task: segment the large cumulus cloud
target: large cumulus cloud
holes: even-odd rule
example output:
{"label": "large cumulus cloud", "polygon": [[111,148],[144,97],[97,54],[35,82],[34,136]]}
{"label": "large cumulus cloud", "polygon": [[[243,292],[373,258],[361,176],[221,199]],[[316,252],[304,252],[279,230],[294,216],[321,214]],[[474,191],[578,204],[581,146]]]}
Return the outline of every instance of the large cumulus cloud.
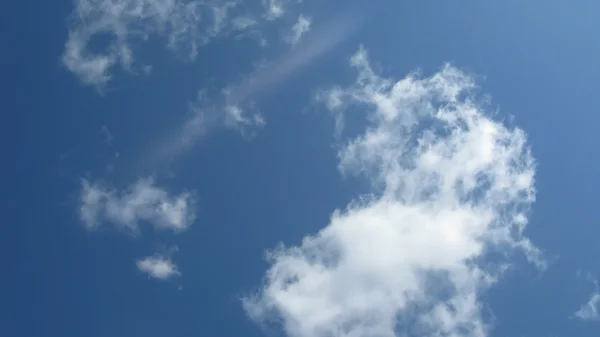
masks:
{"label": "large cumulus cloud", "polygon": [[348,87],[336,86],[319,95],[337,118],[338,132],[343,135],[344,114],[364,111],[368,124],[361,134],[345,141],[339,149],[339,169],[343,174],[363,176],[371,182],[372,193],[358,197],[346,209],[333,212],[329,223],[318,233],[305,237],[299,245],[280,248],[269,253],[270,267],[266,274],[263,286],[254,294],[243,299],[244,307],[251,318],[261,322],[279,322],[289,337],[362,336],[486,336],[488,330],[480,295],[484,290],[497,281],[515,253],[522,253],[541,268],[545,265],[540,253],[523,234],[530,206],[535,201],[535,163],[523,131],[494,120],[472,93],[476,85],[469,75],[448,64],[428,78],[412,74],[398,81],[384,78],[372,70],[365,50],[361,48],[350,60],[358,74],[356,81]]}

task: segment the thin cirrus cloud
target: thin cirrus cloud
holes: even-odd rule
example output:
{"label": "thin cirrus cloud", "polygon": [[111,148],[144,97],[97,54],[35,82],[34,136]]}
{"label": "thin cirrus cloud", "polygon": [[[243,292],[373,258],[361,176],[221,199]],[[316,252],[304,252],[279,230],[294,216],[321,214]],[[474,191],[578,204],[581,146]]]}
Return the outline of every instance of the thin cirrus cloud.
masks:
{"label": "thin cirrus cloud", "polygon": [[204,91],[200,91],[197,99],[191,105],[192,117],[185,122],[177,132],[166,135],[159,144],[153,146],[152,150],[144,153],[136,166],[145,167],[153,167],[159,163],[164,162],[183,153],[194,145],[195,141],[207,132],[207,130],[216,125],[224,125],[230,128],[236,129],[244,133],[251,133],[255,130],[265,125],[265,119],[263,115],[250,107],[248,102],[256,99],[276,85],[289,79],[295,73],[299,71],[327,53],[354,34],[363,23],[369,19],[368,13],[362,12],[355,6],[350,7],[337,13],[329,21],[311,30],[299,42],[297,46],[274,61],[263,65],[238,82],[232,84],[222,90],[222,100],[215,101],[207,98]]}
{"label": "thin cirrus cloud", "polygon": [[370,13],[362,10],[357,6],[349,6],[331,16],[329,20],[308,31],[304,31],[302,38],[297,46],[274,61],[262,66],[241,81],[232,85],[227,88],[226,105],[237,105],[251,98],[254,99],[261,94],[287,79],[332,50],[350,37],[369,19]]}
{"label": "thin cirrus cloud", "polygon": [[139,271],[146,273],[150,277],[160,280],[166,280],[174,277],[181,276],[181,272],[179,271],[177,266],[172,262],[170,258],[165,256],[159,255],[154,255],[136,261],[136,265]]}
{"label": "thin cirrus cloud", "polygon": [[[364,176],[371,182],[372,193],[357,198],[343,210],[333,212],[329,224],[316,234],[305,237],[300,245],[280,248],[269,253],[270,267],[266,273],[264,285],[255,293],[242,299],[246,313],[259,323],[279,322],[289,337],[434,335],[445,336],[488,336],[488,327],[480,294],[498,281],[511,261],[510,256],[519,252],[540,268],[546,267],[541,252],[523,235],[530,206],[535,200],[534,176],[535,164],[524,131],[493,120],[472,94],[475,84],[469,75],[448,64],[428,78],[412,74],[398,81],[381,77],[371,67],[365,50],[361,48],[351,59],[351,64],[358,72],[356,82],[348,87],[336,87],[322,94],[335,114],[343,115],[346,108],[352,106],[364,109],[368,123],[363,133],[345,142],[339,149],[339,169],[343,174]],[[485,258],[494,253],[494,262]]]}
{"label": "thin cirrus cloud", "polygon": [[[102,87],[111,79],[111,70],[118,65],[126,71],[144,71],[148,66],[134,67],[136,43],[145,41],[152,37],[159,37],[165,40],[168,48],[179,53],[184,53],[192,60],[196,58],[199,47],[216,38],[246,32],[254,28],[261,20],[272,21],[284,15],[284,7],[290,1],[278,0],[261,1],[262,14],[248,9],[242,1],[233,0],[229,1],[219,0],[205,1],[193,0],[189,1],[179,0],[75,0],[75,8],[71,16],[69,33],[62,59],[63,64],[71,71],[79,77],[84,84]],[[106,39],[104,46],[93,43]]]}
{"label": "thin cirrus cloud", "polygon": [[109,223],[135,234],[139,232],[139,222],[147,222],[153,224],[158,229],[180,232],[188,228],[192,223],[195,217],[191,193],[182,193],[178,195],[171,195],[165,190],[155,186],[152,179],[140,179],[126,189],[121,191],[109,188],[97,183],[91,183],[87,180],[82,181],[79,212],[80,218],[86,228],[92,230],[97,228],[104,223]]}
{"label": "thin cirrus cloud", "polygon": [[175,130],[162,136],[158,141],[142,151],[132,166],[137,171],[145,171],[148,167],[153,168],[169,161],[183,154],[195,146],[198,140],[213,129],[224,127],[238,131],[243,136],[251,136],[266,124],[264,116],[254,107],[250,104],[224,104],[228,95],[227,90],[221,91],[221,101],[210,99],[204,90],[200,90],[196,99],[190,105],[191,117]]}

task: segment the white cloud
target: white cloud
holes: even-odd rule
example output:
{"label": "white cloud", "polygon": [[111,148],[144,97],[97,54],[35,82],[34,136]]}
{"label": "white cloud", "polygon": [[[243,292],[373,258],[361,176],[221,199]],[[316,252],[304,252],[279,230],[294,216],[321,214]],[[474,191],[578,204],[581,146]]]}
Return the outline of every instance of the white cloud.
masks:
{"label": "white cloud", "polygon": [[300,14],[296,23],[292,26],[291,33],[286,39],[290,44],[294,45],[298,44],[304,35],[310,30],[311,24],[311,18]]}
{"label": "white cloud", "polygon": [[172,262],[170,258],[163,256],[159,255],[155,255],[136,261],[137,268],[141,271],[148,274],[151,277],[161,280],[166,280],[173,277],[181,275],[176,265]]}
{"label": "white cloud", "polygon": [[587,273],[585,276],[586,279],[590,281],[594,284],[594,292],[590,296],[589,300],[584,304],[574,313],[574,317],[586,321],[600,321],[600,315],[599,311],[600,307],[600,293],[598,290],[598,282],[591,274]]}
{"label": "white cloud", "polygon": [[224,108],[225,114],[225,125],[229,127],[238,129],[242,129],[246,127],[259,127],[264,126],[265,122],[264,118],[259,114],[254,114],[250,116],[236,104],[231,106],[227,106]]}
{"label": "white cloud", "polygon": [[172,50],[185,53],[192,61],[197,56],[198,48],[216,38],[242,32],[256,26],[259,20],[268,21],[281,17],[284,13],[284,6],[287,1],[281,0],[260,0],[267,14],[261,16],[257,11],[250,10],[251,6],[239,0],[211,0],[207,1],[195,0],[75,0],[75,8],[71,16],[71,25],[62,60],[66,67],[78,76],[83,83],[103,87],[111,78],[111,69],[117,65],[128,71],[144,71],[144,66],[134,67],[134,57],[135,43],[145,41],[155,36],[165,39],[168,47]]}
{"label": "white cloud", "polygon": [[582,305],[580,309],[575,313],[575,317],[576,317],[582,320],[588,321],[593,320],[595,321],[600,320],[599,310],[600,306],[600,292],[594,292],[586,303]]}
{"label": "white cloud", "polygon": [[[195,44],[196,26],[200,18],[199,8],[197,2],[185,2],[174,0],[75,0],[75,9],[71,17],[72,23],[63,58],[64,64],[72,71],[78,75],[85,84],[104,85],[110,78],[109,69],[119,62],[125,70],[130,70],[133,60],[133,52],[130,43],[134,40],[144,40],[154,34],[159,34],[167,37],[169,46],[173,48],[183,41],[187,42],[192,57],[195,53]],[[95,53],[90,51],[92,38],[110,37],[105,46],[95,46],[103,51]]]}
{"label": "white cloud", "polygon": [[262,0],[263,7],[265,8],[265,17],[269,20],[274,20],[279,18],[283,16],[285,11],[285,3],[289,1],[285,0]]}
{"label": "white cloud", "polygon": [[[270,268],[266,274],[264,286],[255,294],[243,299],[244,308],[251,318],[260,322],[280,322],[289,337],[352,336],[487,336],[488,327],[482,313],[481,292],[497,281],[510,262],[511,254],[519,250],[539,266],[545,266],[540,253],[523,235],[529,208],[535,199],[534,179],[535,167],[523,130],[508,127],[492,119],[470,93],[475,85],[471,77],[448,64],[431,77],[422,78],[414,74],[396,82],[375,74],[369,64],[366,53],[362,48],[350,61],[358,73],[357,81],[348,88],[336,87],[329,105],[339,115],[344,115],[344,108],[352,105],[363,109],[369,122],[363,133],[343,144],[339,150],[339,169],[344,174],[362,175],[371,182],[373,193],[359,197],[344,210],[334,212],[328,225],[315,235],[305,237],[299,246],[283,247],[269,254]],[[494,262],[485,258],[494,253]]]}
{"label": "white cloud", "polygon": [[93,184],[86,180],[82,180],[82,192],[80,202],[79,215],[86,228],[95,229],[105,221],[135,233],[139,231],[139,221],[149,222],[159,229],[167,229],[175,231],[181,231],[187,229],[194,220],[193,202],[189,193],[183,193],[172,197],[166,190],[156,187],[152,179],[141,179],[124,191],[119,191],[97,184]]}

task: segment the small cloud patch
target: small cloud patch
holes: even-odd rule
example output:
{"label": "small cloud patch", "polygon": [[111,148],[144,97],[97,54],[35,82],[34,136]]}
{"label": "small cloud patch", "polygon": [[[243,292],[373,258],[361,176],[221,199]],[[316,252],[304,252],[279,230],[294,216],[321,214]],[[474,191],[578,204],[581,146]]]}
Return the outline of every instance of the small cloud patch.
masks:
{"label": "small cloud patch", "polygon": [[166,280],[175,277],[180,276],[181,274],[176,265],[172,262],[170,258],[159,255],[144,258],[136,261],[137,268],[142,272],[146,273],[150,277],[160,280]]}

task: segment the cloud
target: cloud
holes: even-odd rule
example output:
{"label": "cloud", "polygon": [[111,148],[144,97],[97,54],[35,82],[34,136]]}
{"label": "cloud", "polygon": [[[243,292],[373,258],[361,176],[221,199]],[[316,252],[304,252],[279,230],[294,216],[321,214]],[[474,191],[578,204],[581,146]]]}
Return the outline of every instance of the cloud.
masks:
{"label": "cloud", "polygon": [[294,45],[298,44],[302,37],[310,30],[311,24],[311,19],[303,15],[300,15],[297,21],[292,28],[290,35],[286,37],[286,41],[291,44]]}
{"label": "cloud", "polygon": [[600,293],[598,290],[598,282],[591,274],[587,273],[585,276],[586,279],[590,281],[594,284],[594,292],[590,296],[589,300],[584,304],[574,313],[574,317],[580,319],[584,321],[600,321],[599,307],[600,309]]}
{"label": "cloud", "polygon": [[104,222],[112,223],[118,227],[137,233],[139,229],[139,222],[148,222],[158,229],[166,229],[178,232],[187,229],[192,223],[195,216],[192,199],[190,193],[183,193],[172,197],[166,190],[156,187],[152,179],[141,179],[125,190],[118,191],[84,179],[82,183],[82,188],[79,212],[80,218],[86,228],[92,230],[97,228]]}
{"label": "cloud", "polygon": [[[171,135],[150,154],[143,162],[150,166],[179,154],[193,145],[194,141],[212,127],[216,125],[220,125],[239,130],[244,134],[251,133],[257,128],[265,125],[265,117],[253,109],[250,102],[273,86],[287,79],[292,73],[301,69],[332,49],[354,33],[366,18],[363,13],[359,13],[355,6],[340,12],[325,25],[316,30],[310,39],[306,39],[301,42],[301,47],[291,51],[273,62],[262,65],[249,75],[238,82],[228,86],[221,91],[223,101],[216,101],[208,100],[205,90],[199,91],[198,97],[191,107],[194,116],[183,125],[181,134]],[[264,1],[265,5],[272,3]]]}
{"label": "cloud", "polygon": [[589,299],[587,303],[583,304],[579,310],[575,313],[575,317],[585,321],[589,321],[593,320],[595,321],[600,320],[599,310],[600,302],[600,292],[594,292]]}
{"label": "cloud", "polygon": [[[151,35],[157,34],[166,36],[170,48],[175,48],[181,43],[186,43],[190,50],[190,56],[195,56],[196,50],[196,43],[197,25],[200,15],[198,3],[173,0],[75,0],[75,9],[71,16],[71,25],[63,56],[63,63],[86,84],[103,85],[110,79],[109,69],[118,63],[126,70],[131,70],[133,59],[133,50],[130,43],[135,40],[146,40]],[[95,53],[89,50],[94,47],[102,51]],[[106,37],[108,41],[97,41]],[[98,43],[94,45],[94,38]]]}
{"label": "cloud", "polygon": [[85,50],[86,38],[75,32],[71,32],[65,47],[65,51],[62,57],[62,61],[68,69],[77,75],[84,84],[104,85],[111,77],[108,72],[109,68],[115,63],[116,56],[111,54],[105,55],[91,55]]}
{"label": "cloud", "polygon": [[294,48],[269,64],[263,64],[255,71],[238,83],[227,88],[227,105],[236,105],[250,98],[254,99],[260,94],[287,79],[294,73],[309,65],[319,58],[336,47],[355,33],[358,29],[368,18],[368,13],[362,12],[355,6],[349,6],[344,9],[340,9],[328,22],[314,29],[312,33],[299,41],[298,48]]}
{"label": "cloud", "polygon": [[104,138],[106,145],[111,145],[114,139],[112,133],[108,129],[107,127],[103,125],[101,128],[101,131]]}
{"label": "cloud", "polygon": [[498,281],[514,253],[521,252],[540,267],[545,266],[540,251],[523,235],[529,209],[535,198],[534,180],[535,163],[522,130],[494,121],[472,93],[476,85],[471,77],[448,64],[428,78],[412,74],[398,81],[380,77],[370,66],[366,51],[361,48],[351,59],[351,64],[358,72],[356,82],[347,88],[337,87],[321,96],[336,95],[329,105],[335,114],[344,115],[349,107],[363,109],[368,124],[362,133],[342,143],[338,151],[340,172],[363,177],[371,183],[372,192],[356,198],[346,209],[333,212],[329,224],[316,234],[304,237],[300,245],[279,248],[268,254],[269,267],[262,287],[254,294],[242,299],[248,316],[259,323],[279,322],[289,337],[430,335],[435,336],[486,336],[489,328],[480,294]]}
{"label": "cloud", "polygon": [[190,104],[191,117],[187,119],[176,133],[167,135],[159,144],[152,146],[152,150],[145,152],[141,161],[144,167],[151,167],[180,155],[194,146],[197,140],[211,130],[216,128],[223,127],[239,131],[243,136],[248,135],[253,135],[256,130],[262,127],[266,124],[264,117],[250,104],[230,104],[226,102],[228,94],[226,89],[222,93],[221,100],[214,101],[208,98],[205,90],[200,90],[195,101]]}
{"label": "cloud", "polygon": [[226,127],[243,131],[246,129],[251,129],[264,126],[265,122],[264,117],[253,108],[251,103],[243,102],[232,103],[229,98],[231,90],[227,88],[221,91],[221,100],[215,101],[209,99],[205,90],[199,90],[196,101],[191,104],[191,108],[193,113],[193,118],[185,123],[183,135],[185,139],[189,133],[201,127],[205,128],[217,125],[223,125]]}
{"label": "cloud", "polygon": [[289,1],[285,0],[262,0],[262,3],[265,10],[265,14],[264,16],[269,20],[274,20],[279,18],[283,16],[285,11],[284,6]]}
{"label": "cloud", "polygon": [[181,274],[176,266],[169,257],[159,255],[155,255],[136,261],[137,268],[141,271],[148,274],[151,277],[161,280],[166,280],[176,276],[180,276]]}
{"label": "cloud", "polygon": [[[227,1],[219,0],[200,1],[195,0],[75,0],[75,8],[70,18],[70,28],[62,61],[67,68],[78,76],[84,84],[102,87],[111,79],[111,69],[119,64],[125,71],[138,71],[134,65],[134,53],[136,42],[146,41],[153,37],[159,37],[165,40],[169,49],[185,54],[192,60],[196,58],[199,47],[218,37],[241,33],[256,26],[260,20],[273,20],[283,16],[286,1],[280,0],[261,1],[266,13],[262,16],[242,1],[236,0]],[[143,72],[146,66],[141,66],[139,71]]]}

